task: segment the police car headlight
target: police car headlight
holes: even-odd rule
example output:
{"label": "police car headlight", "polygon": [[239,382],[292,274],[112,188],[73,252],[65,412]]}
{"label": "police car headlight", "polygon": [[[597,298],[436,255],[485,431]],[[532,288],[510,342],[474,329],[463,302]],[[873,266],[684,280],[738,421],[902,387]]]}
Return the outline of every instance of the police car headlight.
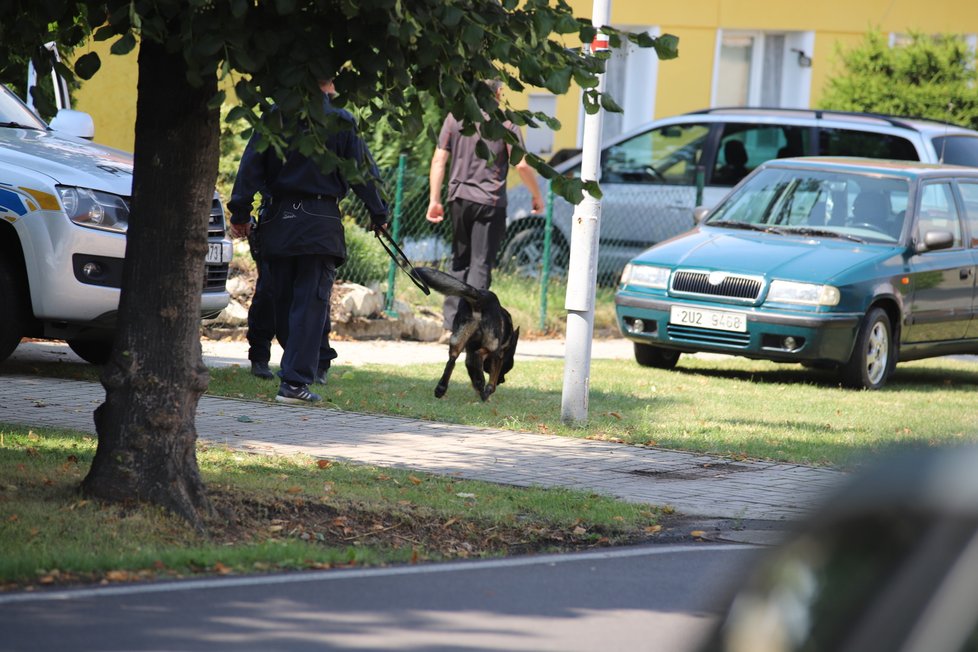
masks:
{"label": "police car headlight", "polygon": [[840,300],[840,292],[835,286],[778,280],[773,280],[766,300],[770,302],[790,303],[821,306],[836,306]]}
{"label": "police car headlight", "polygon": [[57,186],[64,210],[71,221],[82,226],[99,229],[118,232],[125,232],[128,226],[129,212],[128,205],[122,197],[115,195],[85,188],[62,186]]}
{"label": "police car headlight", "polygon": [[643,265],[629,263],[625,267],[622,274],[621,281],[621,285],[638,285],[652,288],[665,289],[667,286],[671,269],[666,267]]}

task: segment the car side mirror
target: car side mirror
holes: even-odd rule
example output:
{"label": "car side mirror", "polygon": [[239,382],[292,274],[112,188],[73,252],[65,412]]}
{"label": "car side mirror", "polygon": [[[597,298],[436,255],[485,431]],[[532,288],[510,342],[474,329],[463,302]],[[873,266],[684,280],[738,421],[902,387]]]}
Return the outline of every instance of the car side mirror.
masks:
{"label": "car side mirror", "polygon": [[925,232],[922,242],[917,243],[916,253],[922,253],[928,251],[947,249],[952,247],[954,243],[954,236],[951,232],[942,230],[934,230]]}
{"label": "car side mirror", "polygon": [[698,206],[693,209],[693,219],[695,225],[699,225],[706,217],[709,214],[710,210],[707,206]]}
{"label": "car side mirror", "polygon": [[60,109],[48,125],[54,130],[69,135],[90,140],[94,138],[95,129],[92,117],[87,113],[70,109]]}

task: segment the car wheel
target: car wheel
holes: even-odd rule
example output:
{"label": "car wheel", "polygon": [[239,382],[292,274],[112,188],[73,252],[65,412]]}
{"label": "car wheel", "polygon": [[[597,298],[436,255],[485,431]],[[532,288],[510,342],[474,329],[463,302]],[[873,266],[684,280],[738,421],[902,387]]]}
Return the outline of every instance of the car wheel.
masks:
{"label": "car wheel", "polygon": [[19,277],[16,273],[11,261],[0,258],[0,316],[0,361],[7,359],[13,352],[20,342],[25,332],[28,319],[28,303],[26,299],[23,286],[18,281]]}
{"label": "car wheel", "polygon": [[113,343],[111,340],[67,340],[68,346],[80,357],[87,362],[96,365],[102,365],[108,362],[112,351]]}
{"label": "car wheel", "polygon": [[[538,278],[542,273],[542,263],[544,255],[544,226],[540,223],[521,229],[508,238],[501,253],[499,268],[503,271],[530,278]],[[568,251],[562,237],[554,230],[552,234],[550,257],[551,266],[549,272],[551,278],[561,278],[565,276],[568,257]]]}
{"label": "car wheel", "polygon": [[847,363],[840,368],[842,384],[852,388],[876,390],[882,387],[888,378],[894,365],[895,353],[890,321],[885,311],[880,308],[873,308],[867,314],[860,328],[851,357]]}
{"label": "car wheel", "polygon": [[642,366],[663,369],[673,369],[677,364],[681,354],[679,351],[652,346],[635,342],[633,343],[635,360]]}

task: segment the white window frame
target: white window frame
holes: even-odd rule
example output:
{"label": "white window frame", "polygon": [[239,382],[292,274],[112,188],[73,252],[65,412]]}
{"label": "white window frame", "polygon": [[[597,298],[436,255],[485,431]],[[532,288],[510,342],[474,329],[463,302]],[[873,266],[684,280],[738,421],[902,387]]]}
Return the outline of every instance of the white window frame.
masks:
{"label": "white window frame", "polygon": [[721,51],[725,35],[742,36],[753,38],[753,46],[751,56],[747,106],[761,106],[764,60],[766,43],[768,35],[784,37],[784,47],[780,85],[780,100],[778,104],[779,108],[809,108],[811,94],[811,68],[815,37],[814,32],[768,32],[757,30],[721,30],[717,30],[711,86],[710,103],[712,107],[719,106],[717,101],[720,71]]}

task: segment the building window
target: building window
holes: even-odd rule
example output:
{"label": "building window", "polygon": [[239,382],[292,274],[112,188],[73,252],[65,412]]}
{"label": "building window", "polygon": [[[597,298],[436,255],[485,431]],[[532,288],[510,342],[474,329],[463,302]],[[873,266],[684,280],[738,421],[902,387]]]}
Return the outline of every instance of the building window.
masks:
{"label": "building window", "polygon": [[713,79],[712,106],[759,106],[779,108],[808,108],[810,96],[812,55],[814,43],[814,32],[771,33],[756,31],[719,31]]}

